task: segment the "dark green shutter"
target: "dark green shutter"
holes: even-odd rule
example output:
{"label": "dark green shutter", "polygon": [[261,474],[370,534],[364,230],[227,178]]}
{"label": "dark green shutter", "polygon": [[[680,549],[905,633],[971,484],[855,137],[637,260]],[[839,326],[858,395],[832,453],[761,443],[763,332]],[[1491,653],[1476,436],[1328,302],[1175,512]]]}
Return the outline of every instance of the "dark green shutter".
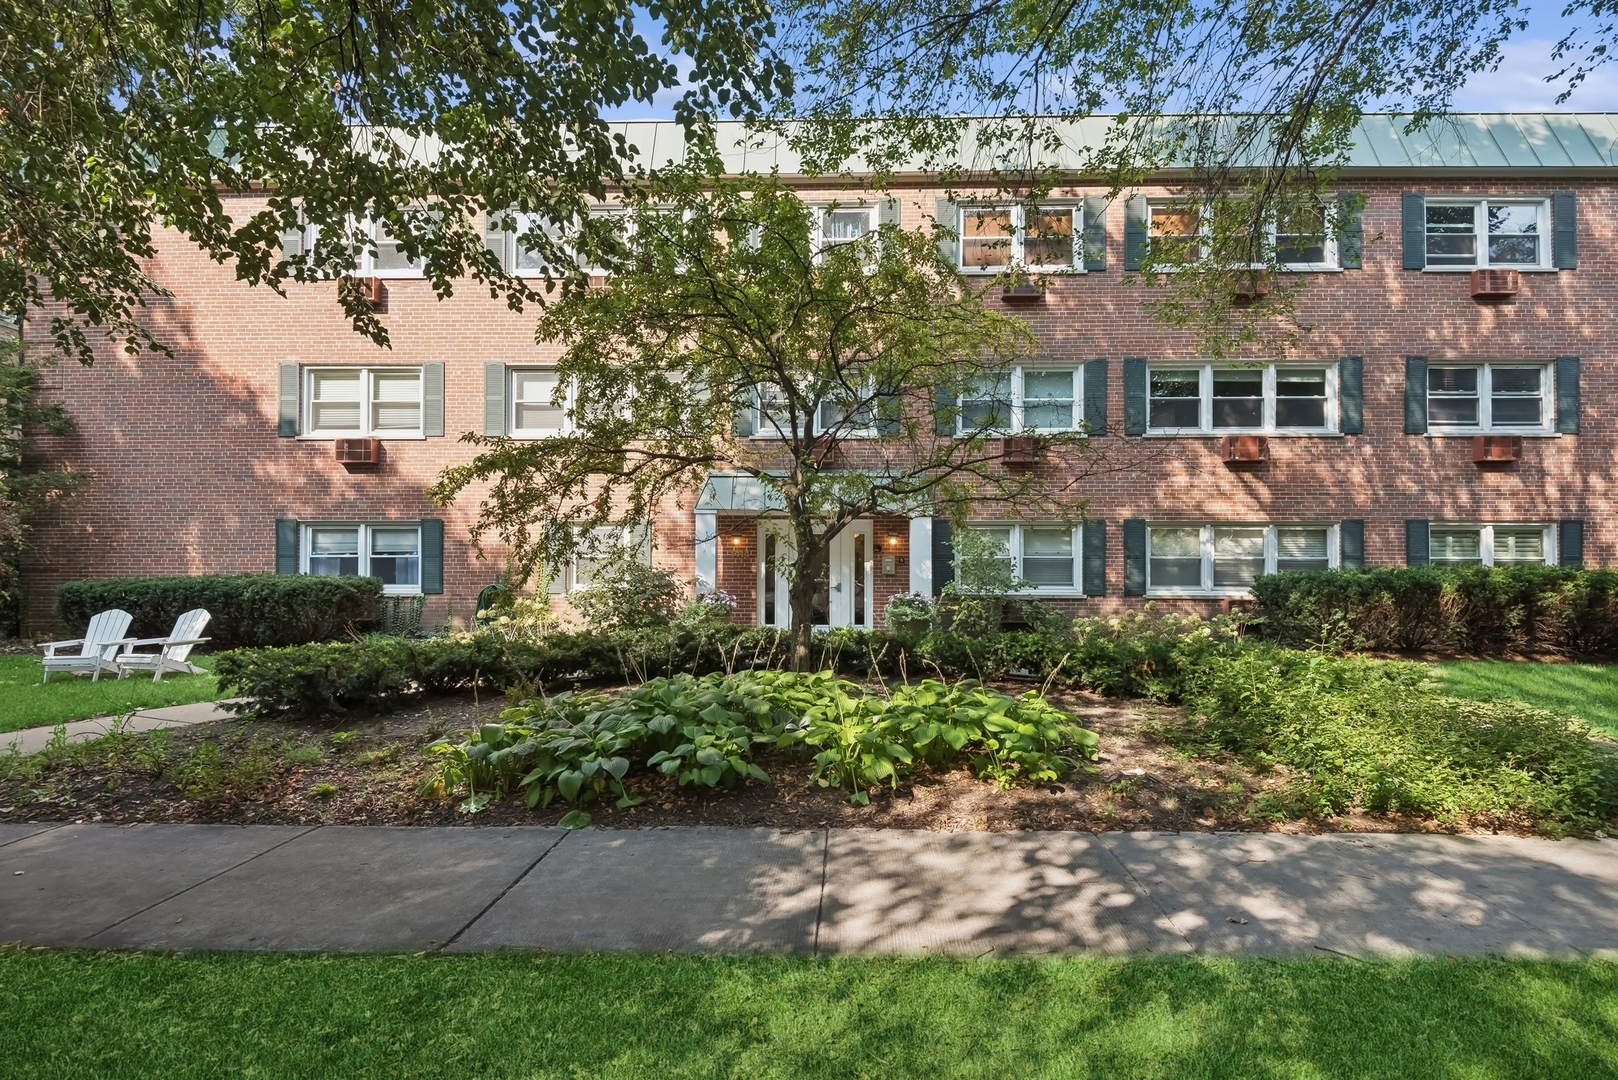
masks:
{"label": "dark green shutter", "polygon": [[1428,362],[1425,356],[1406,356],[1405,416],[1405,434],[1425,434],[1428,427],[1427,407],[1428,397]]}
{"label": "dark green shutter", "polygon": [[1122,523],[1122,537],[1124,561],[1124,596],[1143,596],[1146,591],[1147,531],[1144,519],[1128,519]]}
{"label": "dark green shutter", "polygon": [[1421,566],[1428,565],[1430,560],[1429,549],[1429,523],[1424,520],[1406,520],[1406,560],[1408,566]]}
{"label": "dark green shutter", "polygon": [[1087,596],[1097,597],[1105,595],[1106,545],[1105,522],[1098,520],[1085,520],[1082,526],[1082,553],[1083,593]]}
{"label": "dark green shutter", "polygon": [[1339,431],[1344,434],[1363,434],[1363,358],[1357,356],[1343,357],[1339,363],[1338,395],[1339,399]]}
{"label": "dark green shutter", "polygon": [[279,365],[278,380],[278,429],[277,433],[279,437],[296,437],[299,433],[300,403],[300,366],[296,363],[284,363]]}
{"label": "dark green shutter", "polygon": [[424,519],[419,522],[420,533],[421,569],[420,577],[421,591],[424,595],[436,595],[444,592],[444,525],[442,519]]}
{"label": "dark green shutter", "polygon": [[1403,269],[1423,270],[1426,266],[1426,245],[1425,196],[1415,193],[1404,193],[1402,197],[1402,215]]}
{"label": "dark green shutter", "polygon": [[1558,523],[1558,561],[1561,566],[1583,567],[1583,529],[1584,523],[1582,519],[1564,519]]}
{"label": "dark green shutter", "polygon": [[1086,361],[1083,367],[1083,417],[1087,432],[1092,435],[1105,434],[1107,425],[1108,381],[1107,361],[1103,359]]}
{"label": "dark green shutter", "polygon": [[1132,196],[1125,202],[1125,231],[1124,236],[1125,248],[1124,269],[1129,270],[1140,270],[1146,255],[1149,240],[1148,229],[1149,209],[1147,199],[1143,196]]}
{"label": "dark green shutter", "polygon": [[1561,356],[1556,359],[1556,430],[1560,433],[1579,433],[1581,400],[1580,381],[1580,358],[1573,356]]}
{"label": "dark green shutter", "polygon": [[934,597],[940,595],[944,586],[954,581],[954,568],[952,524],[948,519],[934,518],[932,522],[932,565],[933,577],[932,584]]}
{"label": "dark green shutter", "polygon": [[1364,564],[1364,520],[1347,520],[1339,523],[1339,566],[1346,569],[1361,568]]}
{"label": "dark green shutter", "polygon": [[501,437],[506,435],[506,364],[498,362],[485,363],[484,432],[486,436]]}
{"label": "dark green shutter", "polygon": [[939,385],[935,390],[935,433],[940,436],[953,436],[955,432],[955,420],[957,412],[957,396],[951,388]]}
{"label": "dark green shutter", "polygon": [[1577,267],[1577,217],[1575,192],[1564,191],[1553,194],[1553,265],[1559,269],[1573,269]]}
{"label": "dark green shutter", "polygon": [[299,523],[292,519],[277,519],[276,525],[275,565],[277,574],[295,574],[300,572],[299,557]]}
{"label": "dark green shutter", "polygon": [[1146,360],[1139,358],[1125,358],[1123,362],[1124,412],[1124,434],[1129,435],[1140,435],[1146,433],[1148,426],[1148,415],[1149,376]]}
{"label": "dark green shutter", "polygon": [[1086,271],[1104,271],[1106,267],[1106,253],[1107,233],[1106,226],[1107,198],[1100,196],[1086,196],[1083,202],[1083,266]]}
{"label": "dark green shutter", "polygon": [[444,394],[445,368],[442,362],[425,363],[422,370],[423,388],[423,434],[428,437],[443,437],[445,429],[445,415]]}
{"label": "dark green shutter", "polygon": [[1344,269],[1360,269],[1363,265],[1363,237],[1362,214],[1364,198],[1361,192],[1344,192],[1338,194],[1337,207],[1337,223],[1339,266]]}
{"label": "dark green shutter", "polygon": [[948,265],[959,268],[959,218],[958,205],[952,200],[940,198],[935,203],[935,235],[941,258]]}
{"label": "dark green shutter", "polygon": [[879,389],[876,394],[875,406],[876,414],[875,431],[878,436],[889,436],[899,434],[901,430],[901,396],[891,389]]}

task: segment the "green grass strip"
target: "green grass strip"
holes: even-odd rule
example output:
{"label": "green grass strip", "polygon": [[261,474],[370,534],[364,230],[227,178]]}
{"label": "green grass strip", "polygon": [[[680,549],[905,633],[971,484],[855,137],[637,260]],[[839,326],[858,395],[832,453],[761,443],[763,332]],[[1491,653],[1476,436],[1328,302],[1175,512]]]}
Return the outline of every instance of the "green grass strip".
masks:
{"label": "green grass strip", "polygon": [[[123,680],[104,674],[99,681],[57,673],[48,684],[41,684],[42,668],[38,657],[25,655],[0,655],[0,733],[150,708],[212,700],[219,696],[213,674],[180,676],[170,675],[158,682],[137,674]],[[213,658],[209,656],[193,656],[191,661],[211,670]]]}
{"label": "green grass strip", "polygon": [[1441,686],[1446,694],[1484,700],[1514,699],[1580,717],[1609,736],[1618,739],[1618,666],[1520,661],[1483,660],[1449,662],[1436,665]]}
{"label": "green grass strip", "polygon": [[319,957],[113,954],[0,951],[0,1075],[53,1077],[453,1077],[1042,1078],[1549,1078],[1618,1076],[1618,966],[1610,963],[1432,959],[1415,961],[1139,959],[983,960],[640,956]]}

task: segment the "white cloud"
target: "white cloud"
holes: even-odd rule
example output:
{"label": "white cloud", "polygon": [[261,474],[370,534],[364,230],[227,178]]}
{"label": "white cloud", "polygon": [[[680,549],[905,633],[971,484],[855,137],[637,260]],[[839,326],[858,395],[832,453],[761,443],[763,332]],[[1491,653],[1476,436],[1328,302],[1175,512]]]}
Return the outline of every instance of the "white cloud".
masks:
{"label": "white cloud", "polygon": [[1547,84],[1545,77],[1563,67],[1550,58],[1557,40],[1549,38],[1531,38],[1509,43],[1502,49],[1502,60],[1498,71],[1478,74],[1455,96],[1454,107],[1457,111],[1476,112],[1543,111],[1618,111],[1618,69],[1608,65],[1591,74],[1565,103],[1559,104],[1555,100],[1566,87],[1565,80]]}

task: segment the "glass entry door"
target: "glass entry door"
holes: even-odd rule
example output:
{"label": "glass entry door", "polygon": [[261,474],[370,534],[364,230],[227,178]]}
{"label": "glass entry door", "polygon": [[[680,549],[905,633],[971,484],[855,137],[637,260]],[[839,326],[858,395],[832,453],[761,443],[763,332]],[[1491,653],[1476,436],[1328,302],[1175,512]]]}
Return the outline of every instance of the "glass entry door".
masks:
{"label": "glass entry door", "polygon": [[[871,521],[859,521],[846,528],[832,540],[827,563],[815,583],[813,609],[815,626],[870,628],[873,620],[874,598],[871,583],[873,563],[873,529]],[[759,533],[759,625],[787,628],[791,623],[788,574],[794,551],[784,525],[768,521],[761,523]]]}

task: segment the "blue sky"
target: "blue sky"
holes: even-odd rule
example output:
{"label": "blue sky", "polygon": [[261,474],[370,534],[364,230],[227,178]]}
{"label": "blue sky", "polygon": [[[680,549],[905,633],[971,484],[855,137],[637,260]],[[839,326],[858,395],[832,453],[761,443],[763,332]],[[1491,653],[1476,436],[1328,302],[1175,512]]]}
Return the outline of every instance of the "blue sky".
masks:
{"label": "blue sky", "polygon": [[[1558,105],[1555,100],[1565,86],[1545,83],[1545,76],[1561,67],[1550,59],[1555,45],[1565,34],[1569,24],[1561,18],[1562,0],[1552,0],[1540,9],[1523,8],[1530,27],[1505,47],[1500,67],[1494,72],[1476,76],[1458,95],[1454,106],[1459,111],[1496,112],[1525,111],[1618,111],[1618,66],[1605,67],[1588,77],[1568,102]],[[673,104],[680,94],[678,90],[665,91],[651,104],[634,103],[609,112],[609,120],[671,119]],[[650,41],[656,42],[658,34],[650,22],[642,29]],[[683,58],[679,63],[683,75],[691,67]]]}

